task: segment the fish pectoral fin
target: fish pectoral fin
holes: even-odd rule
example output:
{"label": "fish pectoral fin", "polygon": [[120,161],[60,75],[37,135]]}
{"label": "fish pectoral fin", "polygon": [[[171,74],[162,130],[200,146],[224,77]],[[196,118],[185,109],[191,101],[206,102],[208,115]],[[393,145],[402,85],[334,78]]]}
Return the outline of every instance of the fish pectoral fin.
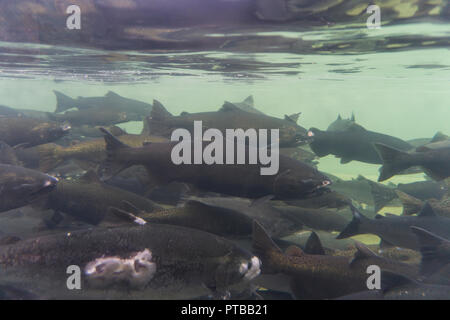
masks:
{"label": "fish pectoral fin", "polygon": [[130,202],[125,200],[124,199],[121,203],[121,205],[122,209],[135,215],[140,215],[142,212],[142,210],[137,207]]}
{"label": "fish pectoral fin", "polygon": [[263,205],[267,203],[275,197],[274,195],[268,195],[263,197],[255,199],[249,204],[249,207],[258,207]]}
{"label": "fish pectoral fin", "polygon": [[124,221],[136,223],[140,225],[143,225],[147,223],[145,220],[131,213],[121,209],[114,207],[109,207],[107,211],[116,217]]}

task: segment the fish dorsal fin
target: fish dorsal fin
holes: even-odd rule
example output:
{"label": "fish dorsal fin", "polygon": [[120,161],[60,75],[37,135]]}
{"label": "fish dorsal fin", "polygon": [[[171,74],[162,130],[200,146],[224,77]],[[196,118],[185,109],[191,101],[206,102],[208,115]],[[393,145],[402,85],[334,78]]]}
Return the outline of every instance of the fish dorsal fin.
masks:
{"label": "fish dorsal fin", "polygon": [[91,169],[92,170],[88,170],[80,179],[80,181],[82,181],[86,183],[101,183],[101,181],[98,176],[96,172],[95,171]]}
{"label": "fish dorsal fin", "polygon": [[296,246],[292,245],[293,246],[290,246],[286,249],[285,254],[288,256],[293,256],[302,257],[304,254],[303,250],[300,248]]}
{"label": "fish dorsal fin", "polygon": [[363,244],[359,242],[355,242],[355,247],[357,250],[354,255],[350,262],[350,266],[354,264],[356,262],[360,260],[370,258],[379,257],[379,256]]}
{"label": "fish dorsal fin", "polygon": [[268,195],[263,197],[255,199],[250,203],[249,207],[259,207],[267,203],[275,197],[274,195]]}
{"label": "fish dorsal fin", "polygon": [[421,259],[420,270],[421,275],[425,276],[429,276],[437,272],[445,266],[450,263],[450,255],[442,248],[446,248],[450,247],[450,243],[449,241],[434,234],[424,229],[418,227],[412,226],[411,229],[416,235],[418,239],[420,252],[422,257]]}
{"label": "fish dorsal fin", "polygon": [[13,148],[3,141],[0,141],[0,163],[5,164],[13,165],[17,165],[20,163]]}
{"label": "fish dorsal fin", "polygon": [[420,210],[423,206],[423,201],[412,196],[399,190],[395,190],[395,192],[400,200],[403,206],[403,215],[411,215],[415,213],[420,212]]}
{"label": "fish dorsal fin", "polygon": [[342,118],[340,114],[338,114],[337,120],[342,120]]}
{"label": "fish dorsal fin", "polygon": [[274,242],[270,237],[262,226],[255,220],[253,221],[252,242],[252,247],[256,254],[264,255],[271,251],[282,252],[281,250]]}
{"label": "fish dorsal fin", "polygon": [[114,125],[110,127],[109,130],[115,137],[119,137],[120,136],[125,135],[128,133],[123,129],[121,128],[116,125]]}
{"label": "fish dorsal fin", "polygon": [[352,114],[352,115],[350,119],[352,122],[355,122],[355,115],[353,111]]}
{"label": "fish dorsal fin", "polygon": [[433,137],[430,142],[431,143],[437,142],[444,141],[449,139],[449,136],[446,135],[441,132],[437,132]]}
{"label": "fish dorsal fin", "polygon": [[244,101],[243,99],[243,103],[244,103],[249,106],[253,107],[254,105],[254,100],[252,95],[248,96]]}
{"label": "fish dorsal fin", "polygon": [[422,218],[425,217],[437,217],[437,216],[434,211],[429,202],[427,200],[418,215],[418,217]]}
{"label": "fish dorsal fin", "polygon": [[412,284],[416,284],[417,283],[413,280],[403,275],[388,271],[381,271],[381,290],[385,293],[394,288]]}
{"label": "fish dorsal fin", "polygon": [[234,111],[232,112],[241,111],[236,105],[230,102],[226,101],[225,101],[223,105],[219,110],[219,112],[229,112]]}
{"label": "fish dorsal fin", "polygon": [[119,97],[121,96],[117,94],[112,91],[108,91],[105,96],[108,97]]}
{"label": "fish dorsal fin", "polygon": [[301,114],[301,112],[298,113],[297,113],[290,115],[285,115],[284,119],[287,121],[297,124],[298,119]]}
{"label": "fish dorsal fin", "polygon": [[150,114],[151,119],[156,121],[165,119],[173,116],[172,115],[169,111],[168,113],[167,109],[157,100],[155,98],[153,101],[153,105],[152,110]]}
{"label": "fish dorsal fin", "polygon": [[304,250],[307,254],[320,255],[325,255],[325,251],[320,240],[320,239],[316,233],[317,232],[312,231],[305,245],[305,249]]}

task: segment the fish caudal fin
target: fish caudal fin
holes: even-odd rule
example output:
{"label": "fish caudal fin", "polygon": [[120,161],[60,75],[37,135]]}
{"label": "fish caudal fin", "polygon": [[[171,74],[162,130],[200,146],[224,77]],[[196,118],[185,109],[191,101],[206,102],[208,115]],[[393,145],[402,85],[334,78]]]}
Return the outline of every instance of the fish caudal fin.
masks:
{"label": "fish caudal fin", "polygon": [[421,275],[425,276],[429,276],[437,272],[445,266],[450,263],[450,257],[448,249],[443,248],[449,246],[450,242],[424,229],[418,227],[412,226],[411,228],[412,230],[418,238],[419,246],[422,257],[420,268]]}
{"label": "fish caudal fin", "polygon": [[336,238],[337,239],[342,239],[350,237],[356,235],[360,234],[360,226],[362,222],[362,220],[369,219],[362,215],[353,205],[349,205],[352,211],[353,218],[347,226],[341,232]]}
{"label": "fish caudal fin", "polygon": [[107,157],[104,163],[100,166],[99,170],[99,174],[102,178],[102,180],[107,180],[109,179],[123,170],[128,167],[127,163],[124,163],[118,159],[118,155],[120,150],[129,149],[130,147],[126,145],[112,135],[109,131],[104,128],[99,128],[102,133],[104,133],[104,137],[106,145],[106,149]]}
{"label": "fish caudal fin", "polygon": [[397,196],[394,190],[388,187],[370,180],[367,180],[367,181],[369,185],[374,203],[375,212],[377,212],[387,205],[390,202],[397,197]]}
{"label": "fish caudal fin", "polygon": [[384,181],[397,174],[404,170],[408,169],[411,165],[407,160],[411,156],[407,153],[399,150],[389,146],[379,143],[375,143],[374,145],[380,157],[383,162],[383,166],[381,168],[379,177],[377,181]]}
{"label": "fish caudal fin", "polygon": [[76,100],[58,91],[54,90],[53,91],[56,97],[57,103],[56,110],[55,108],[55,113],[57,113],[65,111],[69,109],[77,107],[76,106],[75,101]]}
{"label": "fish caudal fin", "polygon": [[399,190],[395,191],[403,206],[403,215],[411,215],[420,212],[424,204],[423,200],[418,199]]}

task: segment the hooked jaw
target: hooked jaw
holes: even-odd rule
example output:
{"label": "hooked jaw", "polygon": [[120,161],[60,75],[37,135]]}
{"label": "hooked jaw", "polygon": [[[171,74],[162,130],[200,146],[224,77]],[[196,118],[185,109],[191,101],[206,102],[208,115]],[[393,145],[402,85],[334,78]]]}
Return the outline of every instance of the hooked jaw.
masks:
{"label": "hooked jaw", "polygon": [[261,262],[259,258],[255,256],[253,256],[250,260],[249,262],[243,262],[239,267],[239,271],[241,275],[242,276],[243,276],[245,280],[249,281],[253,279],[259,275],[261,271],[260,269],[261,265]]}

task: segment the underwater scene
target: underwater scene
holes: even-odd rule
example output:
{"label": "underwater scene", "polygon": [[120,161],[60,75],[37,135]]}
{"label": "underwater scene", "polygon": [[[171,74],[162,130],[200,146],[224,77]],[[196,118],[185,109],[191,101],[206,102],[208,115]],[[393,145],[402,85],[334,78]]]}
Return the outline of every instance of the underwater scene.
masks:
{"label": "underwater scene", "polygon": [[144,299],[153,300],[450,300],[450,2],[441,0],[93,0],[0,0],[0,300]]}

